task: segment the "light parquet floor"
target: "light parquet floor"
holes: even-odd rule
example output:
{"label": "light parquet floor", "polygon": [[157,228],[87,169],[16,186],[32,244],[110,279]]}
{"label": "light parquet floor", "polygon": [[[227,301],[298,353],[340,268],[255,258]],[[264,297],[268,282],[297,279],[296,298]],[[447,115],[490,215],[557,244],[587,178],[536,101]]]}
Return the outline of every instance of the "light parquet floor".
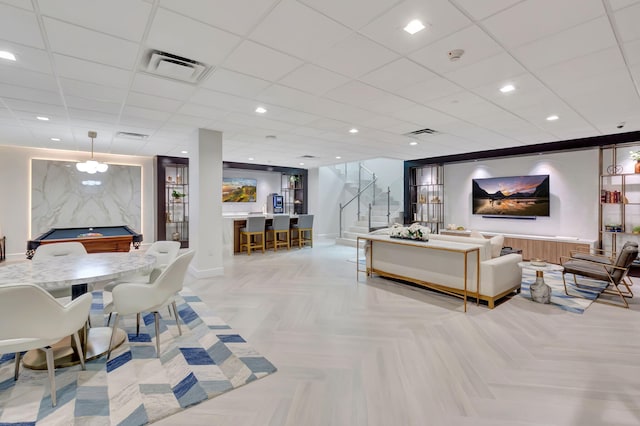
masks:
{"label": "light parquet floor", "polygon": [[355,258],[355,248],[335,246],[332,241],[317,241],[313,248],[233,256],[225,259],[225,276],[190,282],[189,287],[279,369],[276,374],[203,403],[161,421],[157,425],[464,425],[640,425],[640,303],[637,296],[629,310],[595,303],[582,315],[569,313],[552,306],[537,304],[516,296],[492,309],[471,304],[464,315],[460,299],[375,278],[356,280],[356,264],[346,260]]}

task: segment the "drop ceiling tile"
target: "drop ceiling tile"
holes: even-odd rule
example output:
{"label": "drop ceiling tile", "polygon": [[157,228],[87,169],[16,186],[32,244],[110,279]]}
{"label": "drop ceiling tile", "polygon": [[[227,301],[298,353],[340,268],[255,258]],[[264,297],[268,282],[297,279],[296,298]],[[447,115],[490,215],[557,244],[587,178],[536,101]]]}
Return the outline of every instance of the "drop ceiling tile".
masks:
{"label": "drop ceiling tile", "polygon": [[400,89],[417,84],[438,76],[420,65],[405,58],[404,57],[385,65],[361,77],[360,80],[378,88],[394,92]]}
{"label": "drop ceiling tile", "polygon": [[283,0],[269,14],[249,35],[252,40],[275,49],[306,60],[312,60],[321,52],[326,50],[341,40],[345,39],[352,31],[319,13],[293,0]]}
{"label": "drop ceiling tile", "polygon": [[182,101],[158,96],[135,92],[129,92],[129,93],[126,99],[126,105],[152,109],[160,111],[173,112],[177,110],[182,105]]}
{"label": "drop ceiling tile", "polygon": [[5,3],[10,5],[28,10],[33,11],[33,6],[31,0],[2,0],[2,3]]}
{"label": "drop ceiling tile", "polygon": [[[151,119],[130,115],[123,113],[120,118],[118,125],[119,131],[143,134],[146,135],[151,135],[164,124],[164,121]],[[139,110],[137,113],[140,114]]]}
{"label": "drop ceiling tile", "polygon": [[526,71],[519,62],[515,60],[507,53],[502,53],[480,61],[459,69],[445,74],[446,78],[468,89],[472,89],[493,82],[500,82],[522,74]]}
{"label": "drop ceiling tile", "polygon": [[254,97],[271,84],[270,82],[260,79],[221,68],[217,68],[206,80],[201,83],[201,87],[235,95],[247,97]]}
{"label": "drop ceiling tile", "polygon": [[296,109],[304,105],[312,105],[319,99],[315,96],[295,89],[275,84],[265,90],[256,97],[256,99],[267,103],[289,108]]}
{"label": "drop ceiling tile", "polygon": [[0,40],[5,40],[38,48],[45,49],[42,36],[35,13],[19,8],[0,3]]}
{"label": "drop ceiling tile", "polygon": [[392,115],[395,117],[404,121],[413,123],[414,128],[409,131],[413,131],[428,128],[435,130],[439,130],[439,127],[458,121],[456,118],[430,108],[419,105],[414,107],[396,112]]}
{"label": "drop ceiling tile", "polygon": [[4,102],[13,112],[17,114],[21,112],[27,116],[35,120],[35,117],[44,115],[52,119],[62,120],[66,120],[66,111],[64,107],[60,105],[48,104],[41,103],[23,100],[6,98]]}
{"label": "drop ceiling tile", "polygon": [[632,67],[640,64],[640,39],[632,42],[624,43],[623,46],[625,56],[630,67]]}
{"label": "drop ceiling tile", "polygon": [[223,110],[232,110],[247,113],[254,113],[255,109],[259,106],[258,102],[248,99],[223,93],[205,89],[200,89],[190,98],[189,102],[206,106],[213,107]]}
{"label": "drop ceiling tile", "polygon": [[138,72],[135,76],[131,89],[134,91],[152,95],[162,94],[162,96],[172,99],[184,101],[188,99],[192,96],[196,89],[195,87],[189,84],[158,77],[148,74]]}
{"label": "drop ceiling tile", "polygon": [[[469,19],[446,0],[431,0],[427,2],[420,0],[405,0],[363,28],[361,32],[365,35],[392,50],[399,53],[406,54],[419,48],[451,34],[471,24]],[[402,29],[413,19],[420,19],[427,28],[413,35],[411,35]]]}
{"label": "drop ceiling tile", "polygon": [[308,6],[353,29],[358,29],[370,22],[394,5],[398,3],[398,0],[388,1],[390,0],[352,0],[348,1],[338,0],[299,0]]}
{"label": "drop ceiling tile", "polygon": [[635,4],[640,3],[640,0],[609,0],[609,2],[613,10],[618,10],[629,6]]}
{"label": "drop ceiling tile", "polygon": [[241,35],[246,35],[272,7],[278,1],[274,0],[245,0],[241,1],[215,0],[160,0],[160,5],[165,8],[173,10],[189,17],[228,31]]}
{"label": "drop ceiling tile", "polygon": [[585,92],[589,92],[596,85],[602,84],[606,87],[609,83],[611,73],[614,73],[626,70],[625,64],[618,48],[607,49],[564,62],[536,71],[536,75],[548,86],[555,92],[564,97],[578,95]]}
{"label": "drop ceiling tile", "polygon": [[81,81],[63,78],[60,78],[60,83],[65,96],[71,96],[89,98],[99,101],[122,103],[126,96],[127,92],[123,89],[113,88]]}
{"label": "drop ceiling tile", "polygon": [[286,108],[282,108],[274,106],[268,106],[268,113],[267,111],[268,118],[299,126],[301,125],[305,125],[318,119],[316,115],[306,113]]}
{"label": "drop ceiling tile", "polygon": [[227,59],[224,64],[224,68],[229,68],[238,72],[251,75],[269,81],[273,81],[277,80],[294,69],[302,65],[303,62],[293,57],[250,41],[244,41]]}
{"label": "drop ceiling tile", "polygon": [[349,78],[317,66],[312,64],[306,64],[298,68],[279,80],[279,84],[287,86],[309,93],[317,95],[321,95],[332,89],[341,85],[349,81]]}
{"label": "drop ceiling tile", "polygon": [[111,0],[107,2],[96,2],[80,0],[66,0],[62,8],[58,0],[38,0],[39,9],[43,16],[49,16],[64,21],[118,37],[138,42],[142,39],[152,6],[146,2],[126,0]]}
{"label": "drop ceiling tile", "polygon": [[469,13],[474,19],[479,21],[489,16],[508,8],[521,1],[522,0],[485,0],[481,1],[473,0],[457,0],[457,4],[459,5]]}
{"label": "drop ceiling tile", "polygon": [[456,84],[446,79],[439,77],[437,77],[420,83],[397,90],[398,94],[414,101],[418,103],[425,104],[430,101],[457,93],[462,92],[463,88]]}
{"label": "drop ceiling tile", "polygon": [[[541,82],[531,74],[527,73],[521,75],[475,88],[473,90],[474,93],[495,104],[509,110],[516,111],[522,108],[527,108],[536,105],[540,105],[552,102],[557,102],[559,98]],[[506,93],[502,93],[499,89],[508,83],[515,87],[514,91]]]}
{"label": "drop ceiling tile", "polygon": [[138,51],[138,45],[132,42],[49,18],[44,17],[43,21],[48,37],[49,43],[53,52],[84,59],[129,70],[134,69]]}
{"label": "drop ceiling tile", "polygon": [[84,109],[69,108],[69,115],[71,120],[82,120],[95,122],[100,123],[104,126],[106,124],[116,124],[118,121],[118,115]]}
{"label": "drop ceiling tile", "polygon": [[225,118],[225,120],[233,123],[245,125],[248,128],[264,129],[285,132],[295,127],[292,125],[261,117],[258,117],[246,114],[231,112]]}
{"label": "drop ceiling tile", "polygon": [[167,10],[159,8],[155,16],[145,43],[149,48],[156,49],[211,65],[218,65],[232,50],[242,40],[237,36]]}
{"label": "drop ceiling tile", "polygon": [[123,115],[136,118],[140,118],[162,122],[168,120],[171,114],[167,112],[151,109],[133,106],[126,106],[123,111]]}
{"label": "drop ceiling tile", "polygon": [[564,0],[560,2],[553,0],[537,0],[533,1],[521,2],[514,6],[483,21],[484,27],[507,47],[516,47],[559,32],[603,15],[605,11],[601,0]]}
{"label": "drop ceiling tile", "polygon": [[341,74],[356,78],[381,66],[397,58],[398,55],[386,48],[356,33],[354,33],[320,55],[313,62]]}
{"label": "drop ceiling tile", "polygon": [[617,44],[609,22],[606,17],[601,17],[576,26],[564,31],[521,46],[513,50],[514,56],[530,69],[538,69],[612,47]]}
{"label": "drop ceiling tile", "polygon": [[18,86],[27,87],[48,91],[58,91],[58,85],[55,78],[51,75],[38,72],[31,71],[10,66],[0,66],[0,81],[6,84]]}
{"label": "drop ceiling tile", "polygon": [[66,56],[54,54],[54,62],[57,74],[62,77],[98,84],[110,87],[124,88],[128,88],[130,80],[132,76],[132,72],[109,66]]}
{"label": "drop ceiling tile", "polygon": [[[502,53],[503,49],[490,37],[475,25],[467,28],[429,45],[409,55],[412,59],[431,70],[438,73],[444,73],[454,71],[489,57]],[[454,49],[463,49],[465,52],[461,59],[454,61],[449,60],[448,52]]]}
{"label": "drop ceiling tile", "polygon": [[47,91],[0,83],[0,98],[7,99],[15,99],[57,105],[63,106],[62,99],[57,91]]}
{"label": "drop ceiling tile", "polygon": [[43,73],[51,73],[52,69],[50,60],[47,51],[27,46],[0,40],[0,50],[9,51],[14,54],[16,58],[16,62],[2,60],[0,66],[0,67],[5,68],[19,69],[22,70],[26,69]]}
{"label": "drop ceiling tile", "polygon": [[[213,121],[211,118],[181,114],[174,114],[169,121],[165,123],[165,127],[187,127],[190,129],[207,127],[206,126]],[[220,110],[214,113],[221,114]],[[203,113],[200,115],[211,115]]]}
{"label": "drop ceiling tile", "polygon": [[[389,131],[388,128],[395,129],[403,126],[408,127],[414,128],[416,124],[408,123],[396,118],[385,115],[371,114],[371,116],[353,123],[358,126],[367,127],[373,129],[385,131]],[[391,133],[396,133],[395,131],[391,131]]]}
{"label": "drop ceiling tile", "polygon": [[640,1],[636,4],[614,13],[616,26],[623,41],[626,42],[640,39],[640,29],[638,23],[640,19]]}
{"label": "drop ceiling tile", "polygon": [[181,114],[188,116],[192,116],[206,118],[210,121],[223,118],[227,113],[227,111],[219,109],[191,103],[186,103],[177,111]]}
{"label": "drop ceiling tile", "polygon": [[70,96],[66,96],[66,103],[69,108],[81,109],[85,109],[89,111],[94,111],[106,113],[111,114],[116,116],[119,114],[122,107],[122,103],[103,101],[93,99],[89,99],[81,97]]}

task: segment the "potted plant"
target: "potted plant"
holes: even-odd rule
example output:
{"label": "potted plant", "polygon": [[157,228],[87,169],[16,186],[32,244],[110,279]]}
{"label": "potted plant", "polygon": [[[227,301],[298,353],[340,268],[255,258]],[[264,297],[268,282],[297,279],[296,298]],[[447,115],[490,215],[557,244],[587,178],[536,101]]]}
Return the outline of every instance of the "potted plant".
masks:
{"label": "potted plant", "polygon": [[178,192],[178,191],[174,189],[171,194],[174,200],[174,202],[180,202],[182,198],[186,196],[186,194]]}
{"label": "potted plant", "polygon": [[635,234],[640,234],[640,226],[634,226],[632,229],[632,233]]}

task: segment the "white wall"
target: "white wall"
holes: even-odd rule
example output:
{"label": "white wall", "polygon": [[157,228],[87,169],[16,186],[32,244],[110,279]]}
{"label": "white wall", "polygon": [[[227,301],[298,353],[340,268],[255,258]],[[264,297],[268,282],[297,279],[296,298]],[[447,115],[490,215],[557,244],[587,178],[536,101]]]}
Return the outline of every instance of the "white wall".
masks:
{"label": "white wall", "polygon": [[268,195],[272,193],[282,194],[281,181],[282,174],[279,172],[275,172],[225,168],[223,170],[223,178],[227,177],[244,178],[252,178],[257,180],[257,185],[256,202],[228,202],[222,203],[222,210],[223,214],[257,212],[261,212],[266,205]]}
{"label": "white wall", "polygon": [[[42,159],[72,161],[85,161],[88,153],[82,152],[0,146],[0,225],[2,232],[7,238],[7,254],[8,258],[24,259],[27,241],[38,235],[33,235],[30,229],[31,169],[31,159]],[[153,159],[149,157],[144,157],[100,154],[98,160],[112,164],[137,165],[142,167],[142,229],[135,230],[143,233],[144,238],[143,245],[155,240],[155,227],[153,181]]]}
{"label": "white wall", "polygon": [[[552,236],[565,236],[594,240],[598,240],[598,207],[599,203],[598,184],[598,148],[589,150],[477,161],[445,165],[445,224],[454,224],[481,231]],[[488,218],[472,214],[471,181],[475,178],[481,178],[546,174],[550,175],[550,217],[539,217],[535,220]]]}

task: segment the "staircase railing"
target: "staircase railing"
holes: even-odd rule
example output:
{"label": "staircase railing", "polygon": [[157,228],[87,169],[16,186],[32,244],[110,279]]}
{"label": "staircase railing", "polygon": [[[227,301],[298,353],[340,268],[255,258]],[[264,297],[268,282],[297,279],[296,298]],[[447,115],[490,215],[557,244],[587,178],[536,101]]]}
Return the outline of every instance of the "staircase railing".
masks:
{"label": "staircase railing", "polygon": [[356,195],[355,195],[348,201],[344,205],[340,202],[339,225],[339,235],[342,239],[343,225],[343,212],[345,208],[355,200],[358,199],[358,220],[360,220],[360,197],[362,193],[375,184],[376,180],[374,176],[374,179],[363,187],[361,189],[359,181],[359,189]]}

